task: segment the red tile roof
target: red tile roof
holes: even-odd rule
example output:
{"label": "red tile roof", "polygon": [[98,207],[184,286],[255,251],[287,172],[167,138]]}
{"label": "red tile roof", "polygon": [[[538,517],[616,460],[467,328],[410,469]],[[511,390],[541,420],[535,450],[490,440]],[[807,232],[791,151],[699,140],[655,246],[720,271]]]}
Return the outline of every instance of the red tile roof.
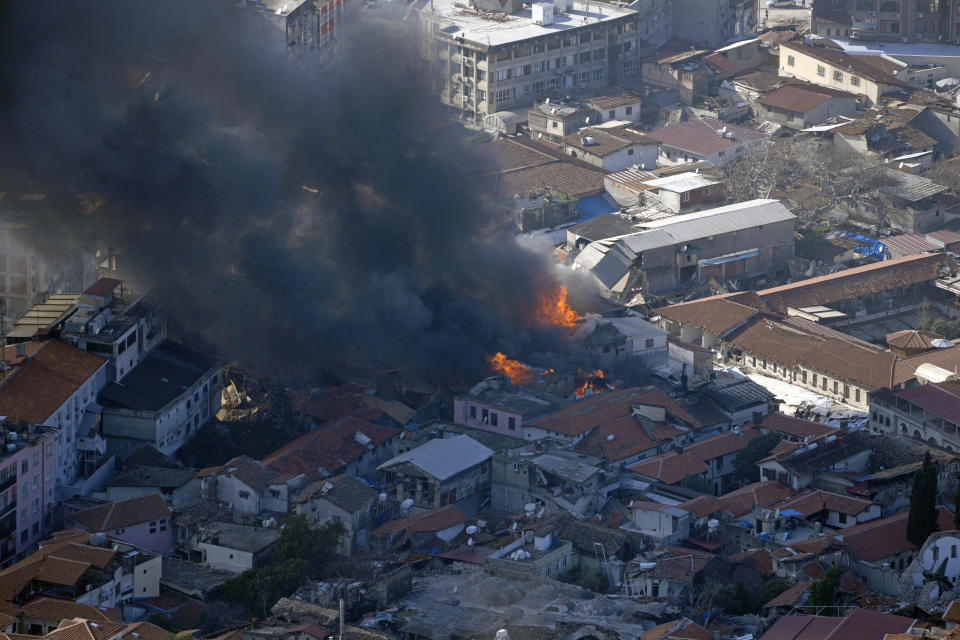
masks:
{"label": "red tile roof", "polygon": [[[888,517],[871,521],[844,529],[837,535],[846,545],[851,556],[856,559],[871,562],[877,561],[916,548],[906,538],[908,512],[905,511]],[[939,530],[951,530],[953,526],[953,515],[942,506],[937,508]]]}
{"label": "red tile roof", "polygon": [[[670,147],[703,156],[708,156],[727,149],[744,141],[760,139],[766,137],[762,133],[743,127],[717,121],[712,121],[693,119],[666,125],[648,133],[649,136]],[[717,134],[717,130],[724,127],[735,135],[733,140]]]}
{"label": "red tile roof", "polygon": [[801,307],[827,304],[935,279],[943,268],[953,270],[957,266],[944,254],[919,254],[874,263],[759,291],[758,295],[777,312],[785,313],[788,307]]}
{"label": "red tile roof", "polygon": [[405,531],[405,536],[409,537],[415,533],[423,532],[440,531],[467,522],[467,516],[458,508],[454,505],[448,505],[437,509],[417,514],[401,519],[389,521],[371,532],[372,536],[387,537],[395,532]]}
{"label": "red tile roof", "polygon": [[765,106],[795,113],[805,114],[834,98],[845,98],[856,99],[855,95],[843,92],[823,91],[804,86],[792,85],[787,85],[772,92],[760,99],[759,103]]}
{"label": "red tile roof", "polygon": [[792,509],[807,517],[825,510],[856,516],[877,503],[871,501],[817,489],[813,490],[806,491],[785,500],[775,506],[782,510]]}
{"label": "red tile roof", "polygon": [[672,305],[656,309],[657,313],[672,320],[695,327],[721,337],[758,315],[760,308],[767,306],[754,293],[748,292],[748,297],[742,293],[724,294]]}
{"label": "red tile roof", "polygon": [[170,509],[159,494],[151,494],[144,496],[123,501],[114,502],[71,513],[70,518],[91,532],[108,532],[112,530],[146,522],[170,517]]}
{"label": "red tile roof", "polygon": [[681,454],[676,450],[670,451],[628,467],[631,471],[670,484],[679,482],[689,475],[695,475],[709,469],[708,460],[733,453],[746,447],[752,438],[760,434],[752,428],[745,428],[738,434],[729,432],[710,437],[685,447]]}
{"label": "red tile roof", "polygon": [[791,586],[762,606],[765,608],[769,608],[783,606],[792,606],[798,603],[809,588],[812,581],[802,581]]}
{"label": "red tile roof", "polygon": [[42,425],[89,379],[100,369],[106,365],[106,359],[53,339],[35,346],[35,355],[27,357],[0,386],[0,414],[13,421],[22,421]]}
{"label": "red tile roof", "polygon": [[950,381],[943,383],[932,383],[921,385],[896,393],[898,397],[930,413],[955,424],[960,425],[960,382],[954,381]]}
{"label": "red tile roof", "polygon": [[356,434],[360,433],[370,439],[370,446],[375,447],[402,433],[399,429],[374,422],[386,418],[384,413],[376,409],[364,409],[351,415],[314,429],[263,458],[263,464],[280,473],[302,473],[313,481],[342,472],[349,463],[358,459],[370,449],[358,441]]}
{"label": "red tile roof", "polygon": [[[705,426],[692,415],[687,412],[677,401],[660,391],[635,388],[629,388],[600,394],[581,400],[558,411],[530,422],[530,426],[569,436],[578,436],[597,427],[608,425],[627,419],[637,425],[637,420],[632,417],[632,404],[654,404],[665,408],[669,418],[692,428]],[[611,426],[612,430],[623,427]]]}
{"label": "red tile roof", "polygon": [[714,634],[686,617],[655,626],[641,636],[641,640],[712,640]]}
{"label": "red tile roof", "polygon": [[[749,514],[755,505],[763,507],[768,507],[794,494],[793,490],[775,481],[769,480],[750,484],[734,491],[715,498],[720,511],[726,512],[735,518]],[[701,517],[709,514],[698,511],[697,506],[700,502],[700,497],[681,504],[677,508],[697,513]]]}
{"label": "red tile roof", "polygon": [[121,280],[110,278],[99,278],[95,283],[86,289],[83,293],[86,295],[97,297],[106,297],[112,293],[116,288],[122,284]]}

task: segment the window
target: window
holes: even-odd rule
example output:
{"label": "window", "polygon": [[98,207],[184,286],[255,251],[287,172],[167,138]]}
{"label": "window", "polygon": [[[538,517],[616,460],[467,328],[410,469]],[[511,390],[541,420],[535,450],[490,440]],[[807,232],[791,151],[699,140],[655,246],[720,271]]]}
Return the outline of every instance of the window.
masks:
{"label": "window", "polygon": [[838,516],[839,521],[842,525],[847,523],[847,514],[843,513],[839,513]]}
{"label": "window", "polygon": [[21,466],[21,472],[22,474],[26,474],[28,472],[29,468],[29,463],[26,459],[22,461]]}
{"label": "window", "polygon": [[493,411],[490,415],[490,422],[491,426],[498,426],[498,416],[499,414]]}
{"label": "window", "polygon": [[230,554],[229,555],[229,559],[234,559],[234,555],[232,553]]}
{"label": "window", "polygon": [[795,64],[795,57],[792,55],[788,55],[787,58],[787,65],[790,66],[794,66]]}
{"label": "window", "polygon": [[477,415],[477,408],[475,405],[471,405],[469,409],[469,414],[472,419],[476,419]]}
{"label": "window", "polygon": [[861,394],[860,389],[855,389],[855,400],[856,402],[860,402],[860,398]]}
{"label": "window", "polygon": [[544,64],[543,60],[538,62],[533,63],[533,73],[542,73],[544,70]]}
{"label": "window", "polygon": [[556,129],[557,127],[558,129],[558,123],[555,121],[553,121],[552,124],[552,128]]}
{"label": "window", "polygon": [[951,545],[951,558],[956,558],[957,556],[957,546],[955,545]]}
{"label": "window", "polygon": [[834,70],[833,75],[833,80],[837,82],[842,82],[843,80],[843,73],[837,70]]}
{"label": "window", "polygon": [[484,408],[481,413],[481,420],[483,424],[487,424],[489,421],[489,410]]}
{"label": "window", "polygon": [[515,417],[510,416],[512,417],[508,417],[508,429],[511,430],[515,430],[516,428],[516,421]]}
{"label": "window", "polygon": [[627,150],[627,155],[630,156],[634,155],[634,150],[635,149],[631,148]]}
{"label": "window", "polygon": [[688,202],[690,198],[690,196],[689,192],[686,192],[682,194],[682,202]]}
{"label": "window", "polygon": [[497,81],[505,81],[511,78],[511,69],[497,69]]}
{"label": "window", "polygon": [[511,97],[511,91],[508,89],[504,89],[502,90],[498,90],[496,94],[496,102],[498,103],[502,102],[509,101]]}
{"label": "window", "polygon": [[615,119],[615,110],[610,110],[608,113],[608,120],[612,120]]}
{"label": "window", "polygon": [[851,75],[850,80],[850,84],[853,86],[859,86],[860,84],[860,78],[856,76]]}
{"label": "window", "polygon": [[817,65],[817,75],[824,78],[826,69],[823,65]]}
{"label": "window", "polygon": [[23,529],[21,533],[20,539],[21,543],[26,543],[28,539],[29,533],[27,529]]}
{"label": "window", "polygon": [[630,115],[632,115],[633,109],[633,107],[631,106],[627,106],[625,110],[625,114],[629,116]]}
{"label": "window", "polygon": [[838,393],[839,389],[839,385],[837,381],[834,381],[833,384],[833,393],[836,394]]}
{"label": "window", "polygon": [[936,561],[939,559],[939,549],[938,547],[934,545],[932,550],[933,554],[933,560]]}
{"label": "window", "polygon": [[813,374],[812,377],[812,386],[816,387],[816,386],[818,382],[818,376],[817,374]]}
{"label": "window", "polygon": [[645,340],[645,348],[650,349],[654,347],[654,339],[650,338],[646,339]]}

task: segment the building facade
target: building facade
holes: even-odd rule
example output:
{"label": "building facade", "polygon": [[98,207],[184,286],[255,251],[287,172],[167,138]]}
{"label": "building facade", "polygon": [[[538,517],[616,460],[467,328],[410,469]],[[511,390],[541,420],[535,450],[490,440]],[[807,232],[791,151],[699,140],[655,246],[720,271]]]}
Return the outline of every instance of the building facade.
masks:
{"label": "building facade", "polygon": [[8,423],[0,427],[0,444],[3,448],[0,452],[0,566],[8,565],[18,558],[49,530],[52,512],[55,502],[56,465],[57,459],[56,449],[57,435],[56,429]]}
{"label": "building facade", "polygon": [[520,2],[497,3],[486,0],[474,0],[469,8],[451,0],[434,0],[421,10],[423,53],[435,70],[442,101],[460,112],[461,118],[470,123],[482,123],[486,115],[527,106],[550,92],[568,93],[589,89],[602,89],[615,84],[638,79],[641,47],[647,44],[639,33],[640,21],[638,11],[610,4],[560,0],[523,9]]}

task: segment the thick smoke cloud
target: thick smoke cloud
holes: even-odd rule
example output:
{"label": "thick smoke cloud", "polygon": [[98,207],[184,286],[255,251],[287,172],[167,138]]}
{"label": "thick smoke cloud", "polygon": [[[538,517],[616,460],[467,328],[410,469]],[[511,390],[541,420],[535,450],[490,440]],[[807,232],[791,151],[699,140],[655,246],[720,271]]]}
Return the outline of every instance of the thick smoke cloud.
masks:
{"label": "thick smoke cloud", "polygon": [[[532,301],[555,277],[548,259],[520,247],[482,204],[456,161],[460,142],[449,132],[405,24],[388,27],[360,24],[345,35],[344,65],[316,76],[285,58],[279,32],[269,44],[262,20],[232,3],[211,0],[113,1],[73,0],[42,8],[24,3],[5,3],[0,41],[0,168],[7,183],[18,178],[52,192],[102,195],[103,204],[84,214],[70,199],[52,218],[32,227],[34,241],[46,250],[113,245],[139,280],[160,283],[170,309],[230,359],[247,359],[268,370],[337,369],[345,363],[381,369],[414,364],[440,382],[466,381],[484,372],[484,355],[498,349],[536,362],[539,353],[563,350],[555,332],[530,329],[526,321]],[[227,275],[232,267],[244,277]]]}

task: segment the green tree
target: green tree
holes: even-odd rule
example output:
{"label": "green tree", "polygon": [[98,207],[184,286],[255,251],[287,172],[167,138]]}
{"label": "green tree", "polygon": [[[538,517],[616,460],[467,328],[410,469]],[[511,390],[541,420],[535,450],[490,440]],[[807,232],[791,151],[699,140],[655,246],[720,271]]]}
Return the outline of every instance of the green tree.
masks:
{"label": "green tree", "polygon": [[937,490],[937,473],[928,450],[924,458],[923,464],[914,477],[911,493],[906,535],[908,541],[919,548],[931,534],[938,529],[936,504]]}
{"label": "green tree", "polygon": [[248,611],[265,617],[271,606],[281,597],[295,590],[305,579],[322,577],[329,558],[334,554],[344,532],[343,526],[339,523],[329,523],[317,529],[311,529],[304,516],[296,515],[287,521],[280,539],[274,549],[272,563],[265,567],[248,570],[223,584],[223,598],[228,602],[242,606]]}
{"label": "green tree", "polygon": [[780,441],[780,436],[775,433],[768,433],[763,435],[752,438],[745,448],[738,452],[734,460],[734,480],[739,483],[757,482],[760,478],[759,469],[756,465],[757,461],[767,456]]}
{"label": "green tree", "polygon": [[839,566],[832,566],[826,573],[824,579],[815,582],[811,584],[808,595],[808,603],[813,606],[817,607],[830,606],[834,604],[836,596],[836,591],[843,574],[843,568]]}
{"label": "green tree", "polygon": [[768,602],[785,591],[790,586],[788,581],[784,578],[776,576],[771,578],[764,583],[762,590],[762,594],[761,598],[764,604]]}

